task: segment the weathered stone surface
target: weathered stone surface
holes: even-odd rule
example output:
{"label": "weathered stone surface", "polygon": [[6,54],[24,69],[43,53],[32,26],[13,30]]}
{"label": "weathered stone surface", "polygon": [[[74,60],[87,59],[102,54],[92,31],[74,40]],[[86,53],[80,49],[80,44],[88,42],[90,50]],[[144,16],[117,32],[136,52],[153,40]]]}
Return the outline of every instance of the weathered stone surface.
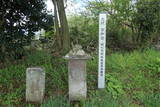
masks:
{"label": "weathered stone surface", "polygon": [[81,46],[79,45],[75,45],[75,47],[73,47],[73,48],[64,58],[69,60],[68,68],[69,82],[69,99],[72,101],[77,101],[83,99],[85,99],[87,95],[87,91],[86,76],[86,60],[90,58],[90,56],[83,51]]}
{"label": "weathered stone surface", "polygon": [[80,45],[75,45],[71,51],[63,58],[68,59],[89,59],[90,57],[90,55],[86,54]]}
{"label": "weathered stone surface", "polygon": [[35,102],[42,102],[43,100],[45,88],[45,73],[43,69],[39,67],[34,67],[32,68],[28,68],[26,71],[26,101]]}
{"label": "weathered stone surface", "polygon": [[76,100],[85,99],[87,95],[87,91],[86,76],[86,64],[85,60],[78,60],[72,59],[74,60],[70,60],[69,63],[69,68],[68,66],[69,72],[69,99],[73,101],[74,100]]}
{"label": "weathered stone surface", "polygon": [[160,44],[156,45],[155,44],[155,49],[158,50],[160,50]]}
{"label": "weathered stone surface", "polygon": [[157,44],[153,47],[157,50],[160,51],[160,37],[158,38],[157,39],[155,42]]}

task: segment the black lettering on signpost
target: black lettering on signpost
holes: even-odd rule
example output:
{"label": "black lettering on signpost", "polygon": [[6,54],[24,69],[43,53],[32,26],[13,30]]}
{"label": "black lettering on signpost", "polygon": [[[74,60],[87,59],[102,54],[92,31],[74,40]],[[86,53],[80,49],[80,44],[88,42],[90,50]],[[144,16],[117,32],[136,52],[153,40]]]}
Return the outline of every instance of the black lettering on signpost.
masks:
{"label": "black lettering on signpost", "polygon": [[105,50],[106,39],[105,41],[106,35],[106,13],[101,13],[99,19],[99,25],[100,23],[99,28],[99,66],[98,81],[98,88],[104,88],[105,80],[105,52],[106,48]]}

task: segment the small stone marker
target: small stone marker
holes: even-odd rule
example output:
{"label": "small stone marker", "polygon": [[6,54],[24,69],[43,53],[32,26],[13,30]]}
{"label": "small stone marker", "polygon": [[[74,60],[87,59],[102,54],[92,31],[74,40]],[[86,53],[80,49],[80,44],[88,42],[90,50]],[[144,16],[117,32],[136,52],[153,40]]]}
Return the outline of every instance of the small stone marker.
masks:
{"label": "small stone marker", "polygon": [[99,18],[99,59],[98,74],[98,88],[101,89],[105,88],[105,60],[106,46],[106,13],[100,13]]}
{"label": "small stone marker", "polygon": [[39,67],[34,67],[32,68],[27,68],[26,73],[26,101],[35,102],[39,102],[39,103],[43,101],[44,94],[45,88],[45,73],[43,69]]}
{"label": "small stone marker", "polygon": [[69,60],[68,68],[69,80],[69,100],[72,101],[78,101],[82,99],[85,99],[87,95],[87,91],[86,74],[86,60],[90,58],[90,56],[86,54],[85,53],[82,49],[82,47],[80,45],[76,45],[64,58]]}
{"label": "small stone marker", "polygon": [[158,50],[160,50],[160,39],[159,37],[156,45],[155,44],[155,49]]}

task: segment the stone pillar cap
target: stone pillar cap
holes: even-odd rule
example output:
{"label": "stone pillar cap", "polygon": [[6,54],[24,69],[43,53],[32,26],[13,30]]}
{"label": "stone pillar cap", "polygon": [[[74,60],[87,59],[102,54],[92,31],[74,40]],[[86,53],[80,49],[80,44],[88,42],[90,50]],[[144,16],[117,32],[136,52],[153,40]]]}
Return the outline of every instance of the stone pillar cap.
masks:
{"label": "stone pillar cap", "polygon": [[28,70],[26,71],[35,71],[35,70],[39,72],[43,72],[44,69],[41,67],[30,67],[26,69]]}
{"label": "stone pillar cap", "polygon": [[87,59],[90,59],[92,57],[90,55],[86,54],[82,48],[82,46],[80,45],[75,45],[71,51],[65,56],[63,57],[66,59],[85,59],[83,60]]}

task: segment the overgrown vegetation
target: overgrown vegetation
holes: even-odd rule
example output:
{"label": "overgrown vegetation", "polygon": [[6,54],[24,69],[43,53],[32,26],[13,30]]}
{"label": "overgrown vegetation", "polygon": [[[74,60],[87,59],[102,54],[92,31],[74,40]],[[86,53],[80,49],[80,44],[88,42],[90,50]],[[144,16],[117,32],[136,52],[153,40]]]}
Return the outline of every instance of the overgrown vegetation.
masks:
{"label": "overgrown vegetation", "polygon": [[[157,45],[159,50],[160,50],[159,34],[160,36],[160,1],[156,0],[111,0],[111,2],[106,2],[106,0],[83,0],[88,1],[85,5],[85,10],[75,15],[71,15],[67,20],[65,9],[65,5],[66,1],[62,0],[52,0],[54,6],[54,18],[50,15],[49,15],[43,0],[1,0],[0,3],[0,106],[5,107],[59,107],[103,107],[107,106],[112,107],[160,107],[160,52],[151,48]],[[79,102],[69,102],[68,97],[68,75],[67,62],[61,57],[69,51],[70,47],[72,47],[76,44],[80,44],[86,52],[91,53],[92,59],[87,62],[87,74],[88,94],[87,99]],[[46,84],[45,97],[42,104],[30,103],[25,101],[26,68],[35,66],[39,66],[44,68],[46,73]],[[106,88],[103,90],[97,90],[98,60],[98,54],[97,56],[98,48],[98,14],[103,11],[107,12],[107,47],[106,76]],[[44,37],[39,40],[35,40],[33,39],[35,31],[39,30],[42,28],[46,30]]]}
{"label": "overgrown vegetation", "polygon": [[37,51],[28,53],[28,55],[25,59],[20,61],[15,64],[8,64],[8,67],[1,69],[0,72],[1,76],[0,81],[0,106],[28,106],[26,107],[40,106],[39,104],[25,103],[25,71],[27,67],[34,66],[41,66],[45,68],[46,76],[46,83],[45,100],[41,106],[46,107],[56,106],[57,105],[63,107],[75,106],[84,107],[103,107],[110,104],[110,107],[115,107],[119,106],[126,107],[130,107],[134,106],[138,107],[142,106],[149,107],[158,107],[160,104],[160,60],[160,52],[150,49],[142,51],[141,50],[130,53],[114,53],[107,55],[106,72],[106,89],[102,91],[97,91],[97,76],[98,70],[97,66],[98,62],[97,56],[93,57],[92,59],[88,61],[87,66],[88,97],[86,101],[82,101],[78,103],[69,103],[68,98],[68,82],[67,67],[67,63],[64,59],[60,58],[55,60],[49,53],[41,51]]}
{"label": "overgrown vegetation", "polygon": [[158,43],[159,39],[159,35],[160,23],[159,19],[160,15],[159,8],[160,10],[160,2],[156,0],[140,0],[136,1],[130,0],[111,0],[111,2],[106,2],[106,0],[93,0],[87,3],[86,6],[86,11],[81,13],[80,15],[76,15],[69,18],[70,29],[70,33],[71,37],[73,43],[78,43],[84,45],[85,48],[88,48],[85,50],[92,52],[97,49],[98,45],[98,37],[97,39],[98,31],[98,17],[100,12],[106,12],[107,14],[107,47],[111,49],[116,51],[119,50],[124,50],[131,51],[135,49],[137,49],[141,47],[147,47]]}
{"label": "overgrown vegetation", "polygon": [[34,37],[34,33],[42,28],[47,30],[51,26],[53,22],[52,15],[50,15],[47,13],[46,6],[43,0],[20,0],[22,1],[16,0],[1,0],[0,3],[0,62],[5,61],[12,58],[13,59],[21,59],[24,55],[25,51],[23,47],[24,46],[30,45],[31,41]]}

